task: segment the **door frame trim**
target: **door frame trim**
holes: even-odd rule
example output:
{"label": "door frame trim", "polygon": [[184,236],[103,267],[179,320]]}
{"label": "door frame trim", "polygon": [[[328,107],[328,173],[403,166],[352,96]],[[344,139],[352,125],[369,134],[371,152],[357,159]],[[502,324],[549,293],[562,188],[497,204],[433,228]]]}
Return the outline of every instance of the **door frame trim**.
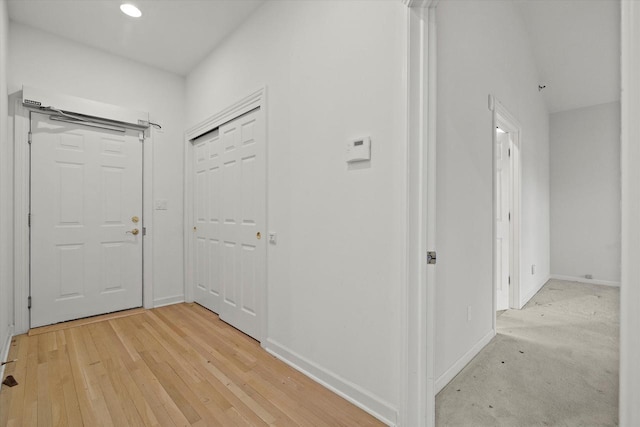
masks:
{"label": "door frame trim", "polygon": [[640,42],[638,36],[640,29],[640,3],[625,0],[621,2],[621,187],[621,210],[622,214],[621,231],[622,238],[621,249],[620,328],[619,417],[619,426],[631,426],[640,425],[640,408],[637,404],[640,394],[640,366],[637,362],[640,355],[640,342],[638,335],[640,324],[640,312],[636,304],[640,299],[640,237],[640,159],[640,123],[637,119],[640,113],[640,82],[636,77],[640,71]]}
{"label": "door frame trim", "polygon": [[406,264],[404,285],[402,289],[401,310],[404,314],[401,320],[402,339],[399,424],[404,426],[431,427],[435,426],[435,322],[437,265],[427,265],[427,251],[436,251],[436,105],[437,76],[436,9],[440,0],[402,0],[407,9],[406,82],[406,138],[407,191],[406,196]]}
{"label": "door frame trim", "polygon": [[[13,242],[14,254],[14,310],[15,334],[20,334],[28,332],[30,325],[29,310],[27,304],[30,293],[30,244],[28,218],[30,207],[30,149],[28,141],[28,135],[30,128],[30,110],[22,104],[22,91],[11,94],[9,102],[10,110],[13,120],[9,120],[9,132],[13,134],[14,166],[13,176],[14,226]],[[146,229],[146,235],[142,238],[143,251],[142,280],[142,299],[144,308],[153,308],[153,212],[152,207],[153,185],[153,131],[149,130],[149,137],[145,136],[143,150],[143,201],[143,225]],[[101,108],[107,116],[110,112],[121,110],[125,112],[131,111],[125,108],[88,100],[83,100],[95,107],[99,112]],[[67,95],[60,95],[61,99]]]}
{"label": "door frame trim", "polygon": [[493,330],[495,335],[497,328],[497,317],[496,313],[497,307],[497,281],[498,273],[496,269],[497,247],[496,243],[497,231],[495,224],[495,220],[497,213],[496,200],[497,196],[496,191],[496,142],[497,135],[495,131],[496,127],[504,127],[507,132],[512,134],[510,164],[510,207],[511,217],[509,235],[509,267],[511,279],[511,285],[509,291],[509,308],[514,309],[521,309],[520,285],[521,281],[520,270],[520,234],[521,212],[521,151],[522,127],[519,122],[499,100],[492,95],[489,95],[489,108],[492,112],[492,118],[493,188],[493,267]]}
{"label": "door frame trim", "polygon": [[[192,230],[193,226],[193,208],[194,196],[193,191],[194,187],[193,180],[193,141],[208,132],[248,112],[258,108],[258,118],[263,121],[263,126],[260,126],[261,137],[265,145],[264,149],[265,155],[265,182],[264,186],[265,204],[265,233],[268,228],[268,141],[266,105],[266,86],[261,86],[244,97],[193,126],[185,131],[184,158],[184,216],[183,220],[184,226],[184,293],[186,302],[194,302],[194,288],[195,284],[193,274],[194,259],[193,258],[195,241]],[[266,347],[268,335],[267,327],[268,315],[268,274],[269,266],[268,261],[269,245],[265,244],[265,271],[264,282],[258,291],[260,296],[260,311],[258,315],[259,327],[258,339],[262,347]]]}

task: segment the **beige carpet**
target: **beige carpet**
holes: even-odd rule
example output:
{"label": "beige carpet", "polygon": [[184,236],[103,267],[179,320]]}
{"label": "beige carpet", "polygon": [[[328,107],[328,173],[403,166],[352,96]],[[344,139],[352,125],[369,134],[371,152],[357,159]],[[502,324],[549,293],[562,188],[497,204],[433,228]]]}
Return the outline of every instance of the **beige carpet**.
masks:
{"label": "beige carpet", "polygon": [[437,427],[454,426],[496,426],[517,427],[540,426],[572,426],[589,427],[618,425],[619,294],[619,288],[552,280],[521,310],[509,310],[498,317],[498,334],[462,372],[436,396],[436,423]]}

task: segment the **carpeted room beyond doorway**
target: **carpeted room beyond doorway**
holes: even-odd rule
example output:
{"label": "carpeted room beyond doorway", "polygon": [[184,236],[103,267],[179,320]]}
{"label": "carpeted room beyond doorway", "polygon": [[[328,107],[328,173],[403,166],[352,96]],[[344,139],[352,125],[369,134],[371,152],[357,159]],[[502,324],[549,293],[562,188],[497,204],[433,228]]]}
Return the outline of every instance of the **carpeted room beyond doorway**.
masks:
{"label": "carpeted room beyond doorway", "polygon": [[510,427],[547,426],[618,426],[619,288],[555,280],[550,280],[536,296],[521,310],[508,310],[497,318],[497,335],[463,371],[436,396],[436,423],[437,427],[452,426],[506,426]]}

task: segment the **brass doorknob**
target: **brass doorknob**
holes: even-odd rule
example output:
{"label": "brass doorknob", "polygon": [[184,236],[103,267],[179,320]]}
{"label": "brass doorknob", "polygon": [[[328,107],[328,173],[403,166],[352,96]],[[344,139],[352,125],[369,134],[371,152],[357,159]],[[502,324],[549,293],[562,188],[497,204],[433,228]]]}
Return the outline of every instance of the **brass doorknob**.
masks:
{"label": "brass doorknob", "polygon": [[137,216],[133,216],[131,219],[133,223],[138,223],[139,221],[139,217]]}
{"label": "brass doorknob", "polygon": [[127,233],[131,233],[133,235],[138,235],[139,233],[139,229],[135,228],[133,230],[125,232]]}
{"label": "brass doorknob", "polygon": [[256,237],[258,240],[261,239],[261,234],[262,233],[258,232],[256,233]]}

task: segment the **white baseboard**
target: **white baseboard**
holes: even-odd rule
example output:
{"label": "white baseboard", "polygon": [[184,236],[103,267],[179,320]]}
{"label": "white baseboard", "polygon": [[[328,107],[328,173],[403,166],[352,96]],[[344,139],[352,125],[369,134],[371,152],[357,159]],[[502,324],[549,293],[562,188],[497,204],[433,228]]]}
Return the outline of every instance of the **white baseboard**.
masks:
{"label": "white baseboard", "polygon": [[579,277],[559,275],[552,274],[550,277],[551,279],[578,282],[587,284],[606,285],[604,286],[620,287],[620,281],[610,281],[595,279],[587,279],[583,277]]}
{"label": "white baseboard", "polygon": [[391,427],[397,425],[398,412],[396,408],[371,393],[331,372],[324,368],[286,348],[282,345],[268,338],[264,346],[265,350],[277,358],[360,408]]}
{"label": "white baseboard", "polygon": [[481,339],[466,353],[460,358],[446,371],[437,379],[435,384],[436,394],[440,392],[484,347],[492,340],[496,333],[495,330],[491,330]]}
{"label": "white baseboard", "polygon": [[184,295],[175,295],[177,296],[166,297],[155,299],[153,302],[153,308],[157,308],[165,306],[184,302]]}
{"label": "white baseboard", "polygon": [[[14,336],[14,329],[13,325],[8,327],[7,338],[3,344],[0,354],[0,361],[5,362],[8,358],[8,356],[13,336]],[[4,379],[4,375],[5,365],[0,367],[0,390],[2,386],[2,382]]]}
{"label": "white baseboard", "polygon": [[524,307],[544,286],[551,278],[551,276],[548,276],[548,277],[531,290],[521,298],[520,304],[520,308]]}

